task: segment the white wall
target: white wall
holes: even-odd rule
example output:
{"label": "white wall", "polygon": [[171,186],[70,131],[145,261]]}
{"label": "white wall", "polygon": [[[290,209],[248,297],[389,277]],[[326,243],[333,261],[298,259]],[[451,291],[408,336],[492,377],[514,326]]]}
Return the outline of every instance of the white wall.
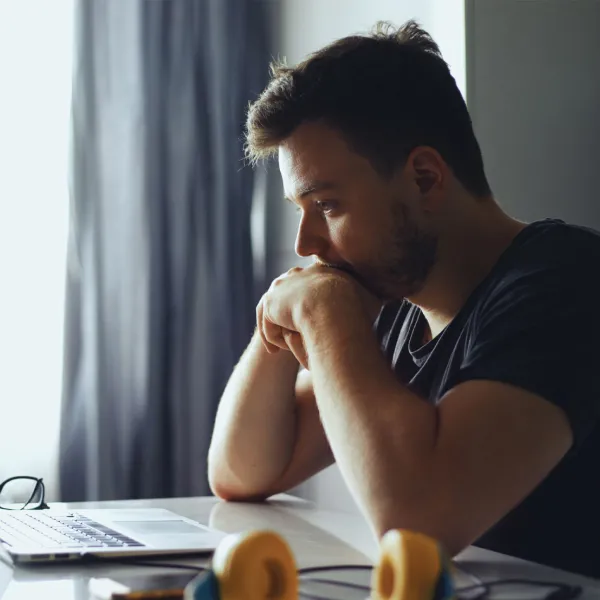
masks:
{"label": "white wall", "polygon": [[[287,58],[288,64],[295,64],[311,52],[340,37],[370,30],[377,20],[386,20],[398,25],[413,17],[427,29],[438,43],[464,96],[465,90],[464,29],[464,9],[462,0],[281,0],[276,17],[278,26],[276,55]],[[304,264],[293,252],[298,217],[292,206],[282,200],[283,194],[276,166],[271,167],[268,224],[268,271],[272,278],[293,266]],[[334,465],[299,488],[299,492],[327,508],[351,511],[358,510],[343,481],[338,469]]]}

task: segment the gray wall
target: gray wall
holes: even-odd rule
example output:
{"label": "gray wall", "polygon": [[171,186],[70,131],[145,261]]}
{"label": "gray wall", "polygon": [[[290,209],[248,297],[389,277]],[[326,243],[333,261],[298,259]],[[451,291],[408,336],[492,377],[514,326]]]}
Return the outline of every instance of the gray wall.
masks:
{"label": "gray wall", "polygon": [[472,0],[467,3],[467,100],[482,149],[491,185],[499,201],[508,212],[526,221],[547,217],[556,217],[600,229],[600,205],[596,183],[600,162],[600,1],[596,0]]}
{"label": "gray wall", "polygon": [[[287,59],[288,64],[295,64],[309,53],[340,37],[358,32],[368,31],[379,20],[389,20],[398,25],[410,18],[415,18],[429,30],[439,44],[461,90],[465,89],[464,38],[464,6],[461,0],[281,0],[273,13],[278,34],[276,54]],[[283,200],[283,193],[276,163],[269,168],[269,193],[267,203],[267,274],[272,279],[293,266],[307,264],[294,254],[294,245],[298,216],[293,207]],[[356,512],[358,510],[343,481],[337,467],[333,466],[315,477],[295,491],[327,508]]]}

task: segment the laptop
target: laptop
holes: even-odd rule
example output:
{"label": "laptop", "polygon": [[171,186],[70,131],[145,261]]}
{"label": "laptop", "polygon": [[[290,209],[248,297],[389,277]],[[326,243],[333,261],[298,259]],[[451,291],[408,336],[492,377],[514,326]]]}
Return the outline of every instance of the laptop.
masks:
{"label": "laptop", "polygon": [[214,551],[226,534],[206,527],[194,521],[164,509],[155,508],[139,509],[130,508],[126,509],[98,509],[67,511],[60,509],[9,511],[0,511],[0,542],[15,563],[40,563],[58,561],[76,561],[95,556],[107,558],[188,554],[196,554]]}

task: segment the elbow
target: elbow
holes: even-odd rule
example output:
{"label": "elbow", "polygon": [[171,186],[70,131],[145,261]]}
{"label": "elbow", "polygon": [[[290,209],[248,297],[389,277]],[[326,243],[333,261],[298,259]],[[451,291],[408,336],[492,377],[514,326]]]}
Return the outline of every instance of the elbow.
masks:
{"label": "elbow", "polygon": [[236,497],[232,489],[223,482],[217,477],[211,476],[209,474],[209,486],[211,491],[213,495],[222,500],[229,501],[234,501]]}
{"label": "elbow", "polygon": [[227,502],[263,502],[270,496],[267,494],[263,494],[244,490],[236,489],[225,484],[211,483],[210,488],[213,494],[218,498]]}
{"label": "elbow", "polygon": [[266,499],[267,495],[241,489],[237,486],[233,486],[223,481],[209,479],[209,485],[213,495],[224,501],[233,502],[258,502]]}
{"label": "elbow", "polygon": [[237,502],[261,502],[282,490],[278,489],[277,485],[260,470],[253,469],[247,462],[237,460],[237,465],[232,465],[226,453],[214,444],[209,448],[207,470],[209,488],[213,495],[224,501]]}
{"label": "elbow", "polygon": [[269,497],[268,494],[246,491],[220,484],[210,484],[210,486],[212,493],[221,500],[229,502],[263,502]]}
{"label": "elbow", "polygon": [[233,477],[228,476],[225,468],[218,468],[209,461],[208,480],[209,486],[212,494],[222,500],[232,502],[258,502],[266,500],[270,494],[259,490],[250,489],[239,482]]}
{"label": "elbow", "polygon": [[221,500],[234,502],[235,501],[243,501],[243,496],[228,486],[218,482],[210,482],[210,487],[212,494]]}
{"label": "elbow", "polygon": [[236,479],[213,444],[210,445],[208,456],[208,483],[212,494],[222,500],[229,501],[233,501],[239,498],[239,493],[235,490],[240,486],[233,483]]}
{"label": "elbow", "polygon": [[229,501],[241,500],[241,495],[239,491],[239,486],[236,486],[231,483],[231,477],[229,477],[224,473],[225,469],[217,467],[209,458],[208,479],[209,487],[213,495],[222,500]]}

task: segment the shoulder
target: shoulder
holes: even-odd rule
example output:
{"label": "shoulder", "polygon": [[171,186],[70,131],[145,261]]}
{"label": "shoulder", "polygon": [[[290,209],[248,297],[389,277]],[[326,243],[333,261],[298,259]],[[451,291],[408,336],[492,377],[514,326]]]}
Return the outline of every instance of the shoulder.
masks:
{"label": "shoulder", "polygon": [[515,241],[514,261],[509,261],[514,270],[519,271],[519,266],[530,270],[555,269],[564,268],[582,270],[593,268],[597,268],[600,257],[600,232],[590,228],[566,223],[562,221],[549,219],[531,224],[524,229]]}
{"label": "shoulder", "polygon": [[504,262],[505,270],[509,273],[516,274],[534,272],[547,269],[570,268],[586,268],[595,267],[600,257],[600,232],[586,227],[566,223],[560,220],[547,219],[530,224],[521,231],[499,262]]}
{"label": "shoulder", "polygon": [[[600,256],[600,232],[584,226],[569,224],[559,220],[548,219],[543,221],[536,222],[529,225],[521,232],[522,241],[517,240],[517,247],[521,249],[524,257],[528,256],[541,262],[556,265],[572,265],[573,261],[585,265]],[[587,253],[582,256],[581,252]]]}
{"label": "shoulder", "polygon": [[481,293],[480,311],[499,305],[516,306],[526,302],[577,302],[584,294],[600,295],[600,278],[598,272],[600,265],[600,232],[584,227],[569,224],[556,220],[546,220],[529,225],[517,237],[490,275]]}

